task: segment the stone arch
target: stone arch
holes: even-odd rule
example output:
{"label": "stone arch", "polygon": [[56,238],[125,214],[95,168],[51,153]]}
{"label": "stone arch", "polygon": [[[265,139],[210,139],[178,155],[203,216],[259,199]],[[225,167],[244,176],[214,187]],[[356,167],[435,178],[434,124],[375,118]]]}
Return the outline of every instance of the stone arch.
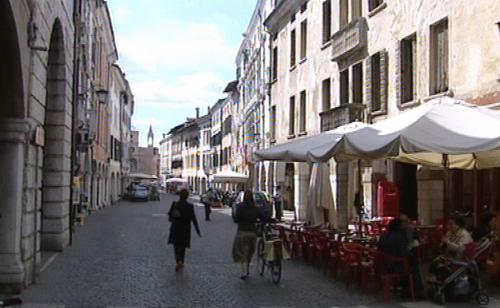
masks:
{"label": "stone arch", "polygon": [[52,27],[48,55],[45,112],[44,126],[45,136],[43,167],[42,191],[41,250],[61,251],[68,244],[69,236],[69,210],[71,175],[71,138],[72,112],[69,89],[69,79],[66,73],[66,60],[63,31],[60,21],[56,19]]}
{"label": "stone arch", "polygon": [[25,114],[22,70],[21,59],[21,55],[19,47],[17,30],[13,12],[9,1],[0,1],[0,43],[0,73],[0,118],[23,118]]}
{"label": "stone arch", "polygon": [[23,264],[21,249],[22,234],[21,221],[23,206],[23,179],[25,164],[25,147],[26,137],[29,127],[24,119],[25,113],[25,102],[22,58],[19,43],[18,33],[14,11],[11,6],[12,1],[0,1],[0,197],[0,245],[1,249],[0,256],[0,284],[20,291],[24,283],[26,268]]}

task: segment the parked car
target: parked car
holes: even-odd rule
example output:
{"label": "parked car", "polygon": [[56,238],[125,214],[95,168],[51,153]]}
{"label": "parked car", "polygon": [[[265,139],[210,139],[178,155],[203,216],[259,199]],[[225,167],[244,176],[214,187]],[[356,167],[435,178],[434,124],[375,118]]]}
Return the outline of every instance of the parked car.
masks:
{"label": "parked car", "polygon": [[150,192],[148,188],[144,186],[139,185],[135,185],[132,189],[132,194],[131,192],[130,200],[135,201],[148,201],[150,197]]}
{"label": "parked car", "polygon": [[[273,206],[271,197],[265,192],[257,191],[253,193],[254,201],[260,212],[262,216],[266,219],[271,219],[273,214]],[[240,191],[238,194],[232,207],[232,215],[234,221],[236,213],[239,205],[243,202],[244,191]]]}

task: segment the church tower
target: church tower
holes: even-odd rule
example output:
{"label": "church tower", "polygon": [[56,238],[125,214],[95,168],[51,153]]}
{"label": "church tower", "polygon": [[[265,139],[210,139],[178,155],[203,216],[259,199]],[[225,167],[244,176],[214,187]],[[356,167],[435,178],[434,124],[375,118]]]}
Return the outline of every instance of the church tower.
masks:
{"label": "church tower", "polygon": [[148,145],[148,147],[153,147],[154,145],[154,136],[152,128],[152,126],[150,125],[147,139]]}

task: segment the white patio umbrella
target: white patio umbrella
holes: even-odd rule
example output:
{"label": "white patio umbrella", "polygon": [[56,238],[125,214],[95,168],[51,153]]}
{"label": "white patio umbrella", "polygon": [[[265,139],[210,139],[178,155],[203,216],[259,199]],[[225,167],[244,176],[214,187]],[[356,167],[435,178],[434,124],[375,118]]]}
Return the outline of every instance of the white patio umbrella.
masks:
{"label": "white patio umbrella", "polygon": [[171,178],[164,181],[167,183],[187,183],[188,181],[186,179],[180,178]]}
{"label": "white patio umbrella", "polygon": [[240,173],[232,171],[222,171],[218,173],[210,176],[210,180],[214,183],[245,183],[247,182],[249,177],[247,175]]}
{"label": "white patio umbrella", "polygon": [[339,161],[356,159],[373,160],[385,158],[391,158],[399,161],[419,164],[433,168],[443,168],[443,155],[447,156],[448,168],[467,169],[480,169],[496,167],[500,166],[500,113],[487,108],[469,104],[465,102],[447,97],[443,97],[429,102],[421,106],[370,126],[345,134],[341,141],[314,148],[308,152],[308,158],[313,161],[326,161],[332,157]]}
{"label": "white patio umbrella", "polygon": [[[335,209],[330,179],[330,174],[328,166],[326,163],[314,163],[312,167],[310,182],[308,193],[308,201],[306,211],[306,221],[309,221],[312,225],[316,225],[325,223],[326,219],[334,221],[335,213]],[[324,209],[329,210],[329,217],[325,217],[324,213]]]}
{"label": "white patio umbrella", "polygon": [[254,153],[254,158],[257,160],[266,160],[292,162],[306,162],[310,161],[308,154],[312,149],[319,148],[326,146],[334,145],[338,143],[346,133],[352,132],[367,126],[368,125],[361,122],[353,122],[330,131],[311,136],[300,138],[265,149],[259,150]]}

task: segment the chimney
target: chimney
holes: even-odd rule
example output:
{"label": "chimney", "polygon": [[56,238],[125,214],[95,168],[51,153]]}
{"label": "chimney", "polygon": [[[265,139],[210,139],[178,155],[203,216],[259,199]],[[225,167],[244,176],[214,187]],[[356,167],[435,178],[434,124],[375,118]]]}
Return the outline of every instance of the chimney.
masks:
{"label": "chimney", "polygon": [[199,118],[199,114],[200,108],[198,107],[196,107],[196,118]]}

